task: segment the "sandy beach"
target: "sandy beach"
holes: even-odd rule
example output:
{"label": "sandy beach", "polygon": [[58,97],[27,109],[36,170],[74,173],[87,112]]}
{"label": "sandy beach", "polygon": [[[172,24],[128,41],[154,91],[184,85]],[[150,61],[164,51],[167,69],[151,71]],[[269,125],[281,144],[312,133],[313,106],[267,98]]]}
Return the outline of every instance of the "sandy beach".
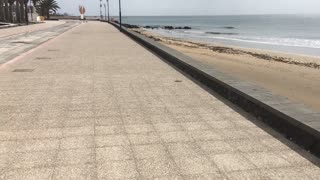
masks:
{"label": "sandy beach", "polygon": [[308,107],[316,111],[320,112],[320,103],[319,99],[320,95],[320,57],[305,56],[301,55],[289,54],[279,52],[267,51],[228,46],[220,44],[208,44],[200,42],[190,41],[160,36],[159,34],[141,29],[131,29],[134,31],[152,38],[161,43],[192,57],[196,60],[206,64],[209,66],[213,66],[223,72],[242,80],[256,84],[270,91],[274,94],[280,95],[286,97],[293,102],[305,104]]}

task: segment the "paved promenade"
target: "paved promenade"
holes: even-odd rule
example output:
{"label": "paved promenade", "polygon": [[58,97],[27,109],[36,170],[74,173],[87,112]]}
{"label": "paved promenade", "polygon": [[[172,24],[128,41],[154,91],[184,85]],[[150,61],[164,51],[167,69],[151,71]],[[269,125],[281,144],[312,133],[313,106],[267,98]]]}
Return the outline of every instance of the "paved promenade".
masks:
{"label": "paved promenade", "polygon": [[35,31],[43,30],[46,29],[61,25],[65,23],[65,21],[47,21],[44,23],[37,24],[33,24],[26,26],[20,26],[12,28],[8,28],[0,29],[0,38],[2,38],[16,35],[20,34],[24,34],[29,33]]}
{"label": "paved promenade", "polygon": [[[0,65],[5,63],[15,57],[29,50],[34,48],[43,43],[53,38],[75,26],[80,23],[76,21],[59,22],[48,22],[43,24],[39,24],[14,28],[0,29]],[[3,34],[11,34],[9,35],[2,38]]]}
{"label": "paved promenade", "polygon": [[31,53],[18,57],[13,62],[0,65],[0,179],[142,179],[291,179],[320,179],[320,173],[316,159],[258,121],[210,94],[157,57],[106,23],[91,22],[85,23],[42,45]]}

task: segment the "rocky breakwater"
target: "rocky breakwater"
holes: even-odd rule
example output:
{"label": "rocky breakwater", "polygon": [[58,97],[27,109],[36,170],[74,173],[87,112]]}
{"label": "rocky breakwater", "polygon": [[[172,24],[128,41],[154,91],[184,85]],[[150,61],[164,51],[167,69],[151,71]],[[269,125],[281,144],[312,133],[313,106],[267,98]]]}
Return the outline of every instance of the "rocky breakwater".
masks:
{"label": "rocky breakwater", "polygon": [[[142,26],[130,24],[122,24],[122,26],[130,29],[144,28],[147,29],[158,29],[175,30],[188,30],[192,29],[191,27],[187,26],[166,26],[154,25],[150,25]],[[112,22],[119,24],[119,22],[115,20],[115,21]]]}

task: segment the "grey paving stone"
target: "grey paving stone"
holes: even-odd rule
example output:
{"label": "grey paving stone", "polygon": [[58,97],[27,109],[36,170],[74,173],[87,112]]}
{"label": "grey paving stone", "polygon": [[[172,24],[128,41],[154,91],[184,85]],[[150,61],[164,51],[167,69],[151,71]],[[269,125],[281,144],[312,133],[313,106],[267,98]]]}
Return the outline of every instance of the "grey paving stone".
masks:
{"label": "grey paving stone", "polygon": [[227,172],[237,171],[244,170],[249,170],[256,169],[256,166],[250,162],[242,155],[238,153],[231,153],[233,154],[229,154],[211,155],[211,158],[220,170],[220,171]]}
{"label": "grey paving stone", "polygon": [[186,142],[191,141],[191,138],[188,137],[188,134],[183,131],[175,131],[171,132],[162,132],[160,135],[163,141],[168,143],[181,142]]}
{"label": "grey paving stone", "polygon": [[[295,166],[312,166],[312,163],[303,156],[301,156],[306,154],[304,150],[297,150],[297,152],[289,150],[285,150],[283,151],[275,151],[274,153],[281,156],[281,157],[287,161],[291,164]],[[311,156],[314,156],[310,154],[309,157],[311,159],[317,159]],[[316,163],[314,164],[319,165],[319,161],[314,161],[313,163]],[[300,153],[302,154],[299,154]]]}
{"label": "grey paving stone", "polygon": [[99,136],[100,135],[109,135],[122,134],[123,128],[120,128],[122,127],[118,125],[114,125],[112,126],[95,126],[95,134]]}
{"label": "grey paving stone", "polygon": [[[301,179],[308,177],[318,179],[319,175],[316,158],[297,147],[267,126],[261,125],[252,117],[243,115],[245,113],[227,106],[225,102],[207,92],[154,55],[107,24],[98,22],[84,23],[38,48],[31,53],[22,56],[5,68],[0,68],[0,179],[208,179],[245,179],[292,178],[297,177]],[[16,69],[35,69],[32,73],[12,73]],[[220,73],[213,71],[212,74],[222,77]],[[38,57],[49,57],[46,61]],[[277,156],[270,156],[271,151]],[[275,159],[271,163],[268,159]]]}
{"label": "grey paving stone", "polygon": [[229,179],[238,180],[247,180],[251,179],[258,180],[264,180],[269,179],[268,176],[267,176],[264,174],[259,170],[246,170],[244,171],[238,171],[227,173],[226,175]]}
{"label": "grey paving stone", "polygon": [[50,179],[53,173],[54,169],[52,168],[34,168],[30,169],[17,169],[6,172],[0,175],[1,180],[2,179],[13,180],[23,179],[27,180],[40,179]]}
{"label": "grey paving stone", "polygon": [[197,142],[198,144],[201,148],[204,151],[208,154],[225,154],[235,152],[238,150],[234,147],[233,146],[232,142],[218,141],[200,141],[202,142]]}
{"label": "grey paving stone", "polygon": [[187,180],[200,180],[204,179],[209,180],[226,180],[227,178],[224,174],[217,172],[209,174],[188,175],[183,175],[183,178]]}
{"label": "grey paving stone", "polygon": [[269,179],[282,180],[307,180],[311,179],[308,175],[304,173],[301,169],[297,168],[284,168],[282,169],[274,169],[266,170],[262,171],[263,176],[265,176],[269,178]]}
{"label": "grey paving stone", "polygon": [[122,146],[129,145],[130,143],[127,137],[123,135],[108,135],[106,136],[96,136],[95,139],[96,147],[100,147],[117,146]]}
{"label": "grey paving stone", "polygon": [[55,150],[59,149],[60,141],[59,139],[37,139],[35,140],[22,140],[16,141],[16,149],[12,152],[27,152],[42,151]]}
{"label": "grey paving stone", "polygon": [[128,161],[110,161],[102,164],[98,164],[97,166],[97,170],[98,178],[101,179],[124,179],[137,178],[139,175],[137,169],[136,169],[134,161],[130,160],[126,160]]}
{"label": "grey paving stone", "polygon": [[165,157],[147,159],[139,160],[138,159],[137,164],[139,171],[140,171],[142,176],[146,178],[150,178],[162,176],[166,176],[179,175],[178,170],[176,166],[173,161],[164,156]]}
{"label": "grey paving stone", "polygon": [[55,163],[60,166],[77,165],[81,165],[95,162],[95,153],[94,149],[73,149],[69,150],[62,150],[58,152],[57,153],[57,158]]}
{"label": "grey paving stone", "polygon": [[104,163],[109,161],[113,161],[128,160],[133,159],[132,153],[129,146],[116,146],[112,147],[96,148],[96,161],[98,161],[100,163]]}
{"label": "grey paving stone", "polygon": [[41,152],[36,152],[20,153],[16,153],[12,156],[13,160],[12,165],[11,163],[12,168],[16,169],[21,168],[32,168],[49,167],[53,166],[55,162],[55,158],[57,153],[56,151],[45,151]]}
{"label": "grey paving stone", "polygon": [[256,140],[252,139],[242,139],[244,140],[229,141],[228,143],[233,147],[239,151],[242,152],[260,152],[271,151],[272,149],[267,146],[263,144],[261,144],[259,139]]}
{"label": "grey paving stone", "polygon": [[161,144],[152,144],[148,145],[141,145],[133,146],[132,149],[133,147],[134,156],[138,159],[143,159],[156,158],[160,158],[166,156],[167,154],[165,147]]}
{"label": "grey paving stone", "polygon": [[158,124],[154,124],[155,129],[159,132],[166,132],[177,131],[181,131],[183,130],[181,125],[179,124],[181,123],[156,123]]}
{"label": "grey paving stone", "polygon": [[202,130],[200,131],[191,131],[187,133],[195,140],[198,141],[209,141],[213,140],[213,141],[217,140],[221,140],[223,139],[220,133],[215,131],[211,131],[207,130],[207,131]]}
{"label": "grey paving stone", "polygon": [[160,136],[155,133],[149,133],[145,134],[134,134],[128,135],[129,139],[131,143],[131,144],[136,145],[153,144],[159,144],[161,141]]}
{"label": "grey paving stone", "polygon": [[63,149],[84,149],[91,148],[95,147],[94,141],[94,137],[92,136],[79,136],[75,137],[67,137],[62,139],[61,141],[60,148]]}
{"label": "grey paving stone", "polygon": [[206,130],[210,129],[210,128],[207,123],[203,122],[189,122],[185,123],[181,123],[181,125],[186,131],[201,130]]}
{"label": "grey paving stone", "polygon": [[175,157],[184,156],[192,156],[197,157],[195,156],[200,156],[200,151],[196,145],[192,142],[179,142],[177,143],[173,143],[166,145],[168,146],[168,150],[171,155]]}
{"label": "grey paving stone", "polygon": [[60,166],[55,168],[52,176],[51,176],[53,180],[70,179],[85,180],[96,179],[95,176],[96,169],[94,165],[90,164],[83,164],[85,165],[80,165],[64,166]]}
{"label": "grey paving stone", "polygon": [[217,168],[210,160],[203,156],[204,157],[198,156],[200,157],[190,156],[180,156],[178,157],[174,157],[174,159],[181,171],[181,174],[185,175],[194,174],[206,174],[215,173],[219,170]]}
{"label": "grey paving stone", "polygon": [[82,127],[75,127],[63,128],[63,136],[66,137],[83,136],[93,136],[94,134],[94,127],[92,126],[86,126]]}
{"label": "grey paving stone", "polygon": [[125,129],[128,134],[141,134],[153,132],[154,130],[152,126],[147,124],[143,124],[145,125],[129,125],[125,126]]}
{"label": "grey paving stone", "polygon": [[291,165],[291,164],[279,155],[272,152],[253,152],[255,153],[251,153],[245,154],[246,159],[247,158],[254,164],[259,168],[269,168],[286,167]]}

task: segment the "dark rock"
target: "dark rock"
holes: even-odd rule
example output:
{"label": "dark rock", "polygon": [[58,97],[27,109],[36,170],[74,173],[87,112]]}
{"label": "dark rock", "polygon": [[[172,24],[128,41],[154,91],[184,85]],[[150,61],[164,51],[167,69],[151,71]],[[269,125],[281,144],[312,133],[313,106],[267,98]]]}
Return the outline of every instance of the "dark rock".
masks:
{"label": "dark rock", "polygon": [[173,30],[175,28],[172,26],[165,26],[162,28],[169,30]]}
{"label": "dark rock", "polygon": [[123,26],[130,29],[133,28],[140,28],[140,26],[128,24],[123,24]]}
{"label": "dark rock", "polygon": [[160,27],[161,26],[151,26],[147,25],[149,26],[144,26],[144,28],[149,29],[156,29]]}
{"label": "dark rock", "polygon": [[231,33],[217,32],[206,32],[206,34],[220,35],[237,35],[237,33]]}
{"label": "dark rock", "polygon": [[228,29],[235,29],[235,27],[230,26],[226,26],[221,28]]}
{"label": "dark rock", "polygon": [[191,29],[193,28],[186,26],[182,27],[178,26],[180,27],[174,27],[174,29],[183,29],[188,30],[186,29]]}

